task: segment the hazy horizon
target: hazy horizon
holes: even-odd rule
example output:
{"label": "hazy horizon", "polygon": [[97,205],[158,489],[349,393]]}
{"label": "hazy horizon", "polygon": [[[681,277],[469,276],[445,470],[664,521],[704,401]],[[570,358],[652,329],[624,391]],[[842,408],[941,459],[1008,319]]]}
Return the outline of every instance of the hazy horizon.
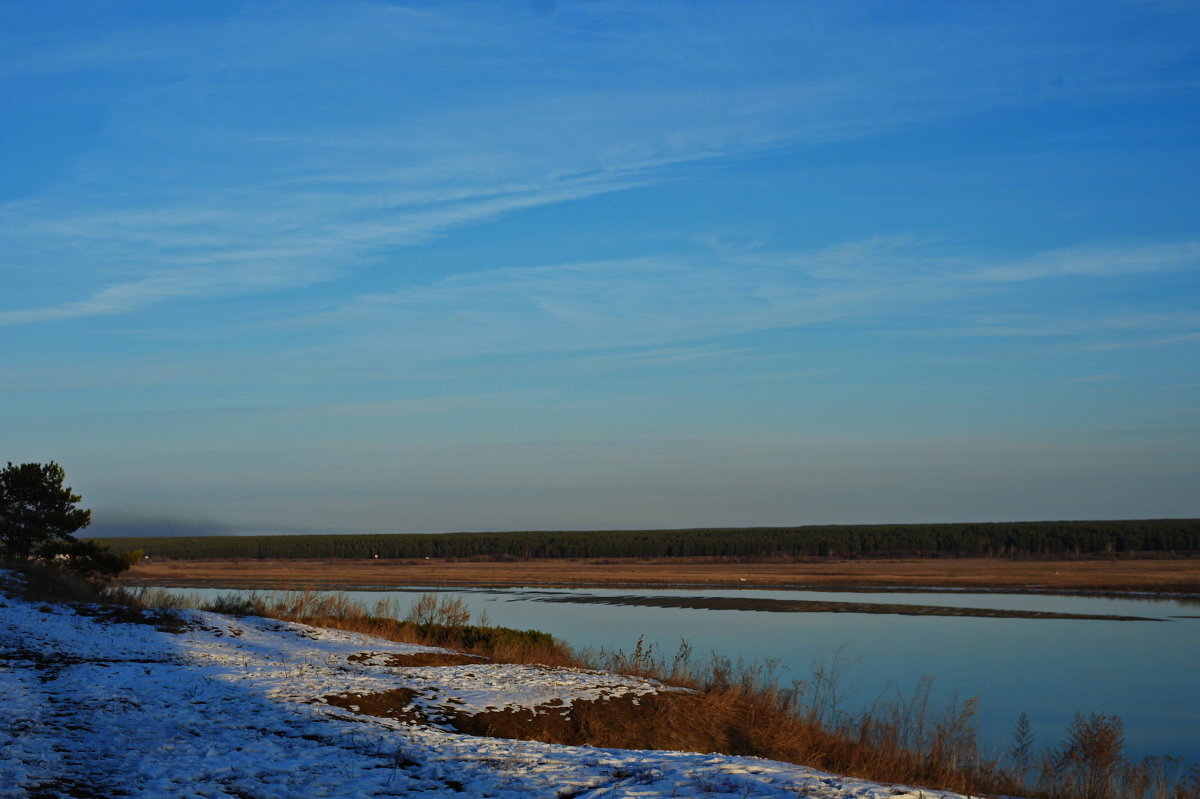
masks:
{"label": "hazy horizon", "polygon": [[49,2],[0,7],[0,453],[0,462],[58,461],[101,529],[381,532],[785,526],[820,524],[1200,517],[1200,6],[1168,2],[851,2],[636,3],[619,0],[510,3],[349,0],[340,4]]}

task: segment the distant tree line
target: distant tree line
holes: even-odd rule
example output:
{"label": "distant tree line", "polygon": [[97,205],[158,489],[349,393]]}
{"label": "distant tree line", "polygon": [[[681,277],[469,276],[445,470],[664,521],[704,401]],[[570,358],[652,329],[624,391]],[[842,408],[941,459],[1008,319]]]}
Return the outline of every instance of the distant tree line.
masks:
{"label": "distant tree line", "polygon": [[923,524],[733,528],[625,531],[543,531],[488,533],[311,535],[109,538],[104,541],[117,551],[144,550],[149,556],[179,559],[236,558],[274,559],[377,558],[386,559],[457,558],[512,560],[540,558],[696,557],[717,558],[874,557],[891,556],[958,557],[1118,556],[1135,553],[1200,554],[1200,519]]}

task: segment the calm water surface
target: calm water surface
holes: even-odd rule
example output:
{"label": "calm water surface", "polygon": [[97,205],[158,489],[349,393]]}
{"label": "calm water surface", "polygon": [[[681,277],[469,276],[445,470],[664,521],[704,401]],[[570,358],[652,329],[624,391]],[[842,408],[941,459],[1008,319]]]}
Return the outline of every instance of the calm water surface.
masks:
{"label": "calm water surface", "polygon": [[[418,592],[430,591],[463,598],[477,617],[485,611],[495,625],[545,630],[579,648],[632,649],[639,637],[669,658],[685,639],[699,656],[715,652],[754,661],[775,660],[785,668],[783,680],[808,680],[817,666],[839,662],[846,670],[842,683],[848,709],[856,709],[884,694],[910,694],[923,677],[933,676],[936,696],[979,697],[981,739],[998,753],[1007,748],[1019,713],[1029,714],[1037,746],[1058,744],[1076,712],[1116,714],[1123,719],[1129,755],[1172,755],[1200,763],[1200,617],[1200,604],[1175,601],[1009,594],[825,592],[697,589],[508,589],[384,588],[346,592],[369,606],[382,597],[394,598],[406,609]],[[708,610],[552,602],[559,596],[705,596],[952,606],[1142,616],[1163,621],[1139,621],[924,617],[854,613],[783,613],[748,610]],[[227,591],[176,589],[180,593],[206,596]]]}

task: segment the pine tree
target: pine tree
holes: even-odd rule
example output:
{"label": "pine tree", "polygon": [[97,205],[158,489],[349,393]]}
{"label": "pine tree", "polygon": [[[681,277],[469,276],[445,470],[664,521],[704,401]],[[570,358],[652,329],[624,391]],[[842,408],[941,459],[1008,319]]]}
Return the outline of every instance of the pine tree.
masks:
{"label": "pine tree", "polygon": [[47,464],[27,463],[16,465],[9,462],[6,468],[0,471],[0,544],[6,557],[15,560],[53,557],[65,548],[78,545],[74,533],[90,524],[91,510],[76,507],[82,498],[63,484],[66,472],[54,461]]}

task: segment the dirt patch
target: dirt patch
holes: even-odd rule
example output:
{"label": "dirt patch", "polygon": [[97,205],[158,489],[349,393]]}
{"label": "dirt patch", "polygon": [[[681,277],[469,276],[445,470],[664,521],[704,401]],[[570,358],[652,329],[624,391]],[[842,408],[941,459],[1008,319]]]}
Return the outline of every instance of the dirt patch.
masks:
{"label": "dirt patch", "polygon": [[370,694],[341,694],[324,696],[322,703],[348,710],[352,712],[384,718],[392,718],[414,724],[428,725],[434,722],[413,700],[420,696],[419,692],[408,688],[398,688],[383,692]]}
{"label": "dirt patch", "polygon": [[565,744],[638,749],[663,748],[690,751],[711,751],[715,742],[705,731],[677,722],[692,715],[687,708],[698,703],[698,696],[682,692],[666,692],[635,697],[627,695],[593,700],[576,699],[569,704],[546,704],[533,709],[508,709],[452,716],[451,722],[457,731],[474,735]]}
{"label": "dirt patch", "polygon": [[436,726],[469,735],[564,744],[637,749],[672,749],[684,751],[713,751],[721,738],[710,725],[695,722],[706,714],[703,696],[689,692],[673,691],[635,696],[626,695],[592,700],[577,699],[568,704],[559,699],[533,708],[504,709],[467,713],[455,707],[453,701],[434,706],[419,703],[422,694],[407,687],[372,694],[344,694],[323,697],[325,703],[361,714],[401,720],[412,724]]}
{"label": "dirt patch", "polygon": [[48,652],[22,648],[16,648],[0,654],[0,663],[22,666],[31,663],[40,682],[45,683],[55,681],[65,669],[80,665],[93,665],[108,666],[121,663],[158,664],[174,663],[178,661],[154,658],[85,658],[54,651]]}
{"label": "dirt patch", "polygon": [[379,665],[387,667],[417,667],[466,665],[487,662],[485,657],[456,653],[446,653],[428,652],[405,654],[387,654],[365,652],[347,657],[349,662],[358,663],[370,662],[374,665]]}
{"label": "dirt patch", "polygon": [[104,622],[139,624],[151,626],[161,632],[180,634],[191,628],[189,623],[170,611],[146,609],[120,605],[78,605],[73,608],[78,615],[92,617]]}

